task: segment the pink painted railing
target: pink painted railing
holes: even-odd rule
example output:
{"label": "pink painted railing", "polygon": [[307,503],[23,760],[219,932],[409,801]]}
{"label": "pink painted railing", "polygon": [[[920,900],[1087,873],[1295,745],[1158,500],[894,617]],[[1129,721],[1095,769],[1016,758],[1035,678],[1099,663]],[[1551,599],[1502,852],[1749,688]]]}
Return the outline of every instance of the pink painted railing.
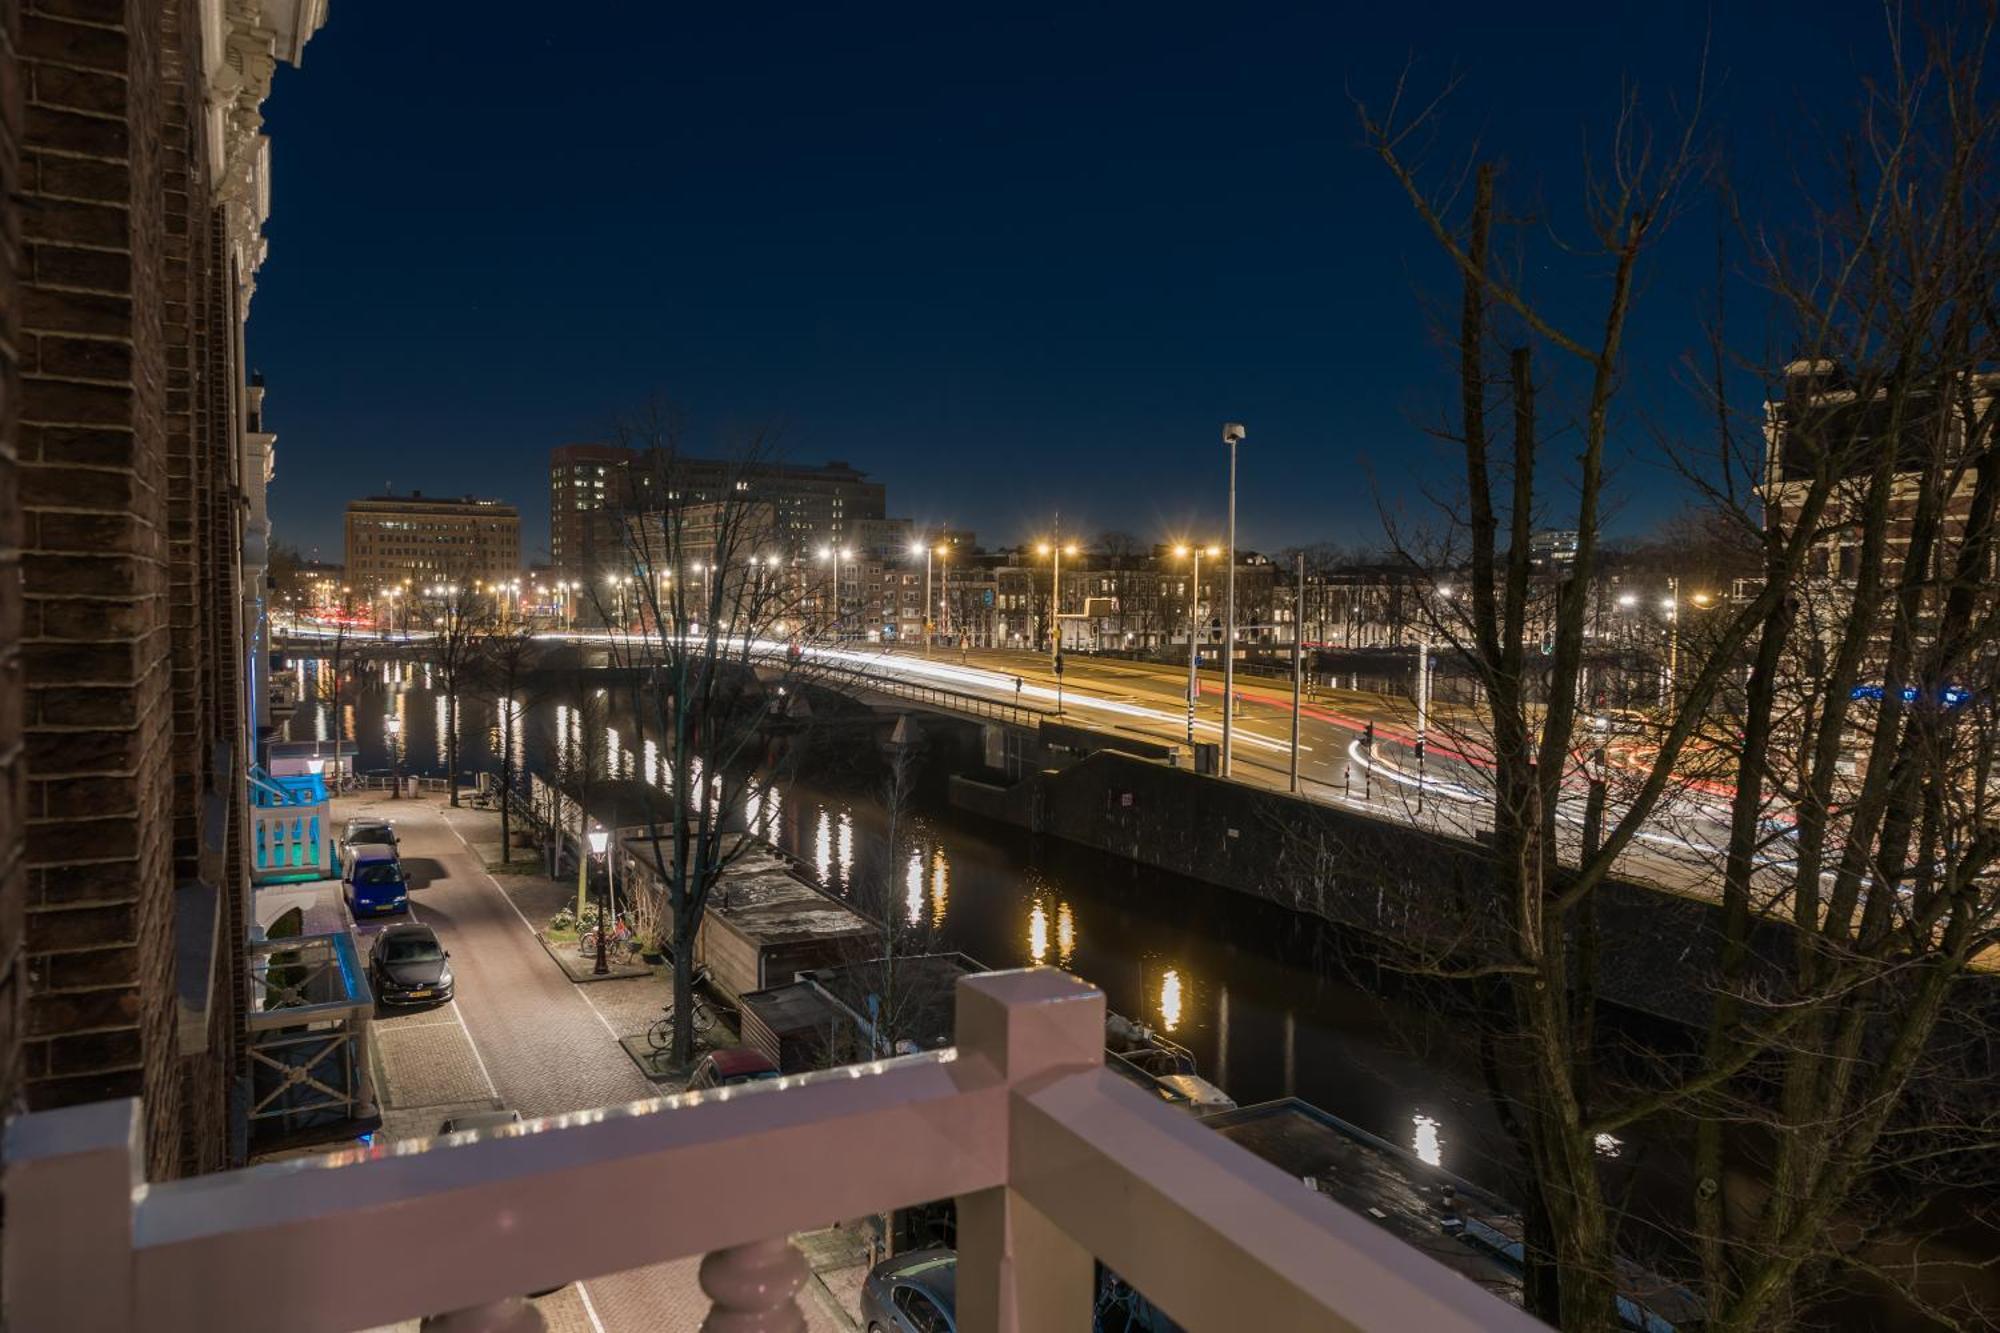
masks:
{"label": "pink painted railing", "polygon": [[141,1183],[141,1110],[129,1100],[23,1115],[7,1126],[1,1315],[9,1328],[171,1333],[348,1330],[443,1314],[438,1327],[535,1329],[540,1320],[517,1293],[702,1253],[701,1282],[715,1304],[704,1329],[747,1333],[802,1328],[794,1297],[806,1268],[784,1237],[798,1231],[952,1195],[958,1200],[958,1327],[966,1333],[1083,1333],[1091,1324],[1094,1254],[1190,1330],[1523,1330],[1541,1325],[1102,1067],[1103,996],[1054,969],[970,976],[959,983],[956,1051],[568,1115],[448,1139],[414,1140],[159,1185]]}

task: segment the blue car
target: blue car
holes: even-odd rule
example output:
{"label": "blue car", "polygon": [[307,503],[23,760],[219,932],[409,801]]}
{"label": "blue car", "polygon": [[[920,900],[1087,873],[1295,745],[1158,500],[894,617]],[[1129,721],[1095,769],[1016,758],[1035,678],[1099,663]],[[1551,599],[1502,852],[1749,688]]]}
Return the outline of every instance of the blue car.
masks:
{"label": "blue car", "polygon": [[347,906],[356,920],[366,917],[408,912],[408,884],[402,864],[394,848],[381,845],[362,845],[353,848],[343,868],[343,893]]}

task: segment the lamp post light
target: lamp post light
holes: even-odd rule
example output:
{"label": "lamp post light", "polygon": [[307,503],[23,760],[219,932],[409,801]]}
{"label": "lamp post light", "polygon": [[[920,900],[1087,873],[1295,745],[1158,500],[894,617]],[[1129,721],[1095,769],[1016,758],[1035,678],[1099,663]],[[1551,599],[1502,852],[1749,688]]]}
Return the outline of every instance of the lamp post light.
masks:
{"label": "lamp post light", "polygon": [[1057,535],[1054,541],[1039,544],[1037,551],[1052,556],[1051,634],[1052,668],[1056,683],[1058,717],[1063,713],[1063,672],[1060,588],[1060,561],[1065,552],[1073,557],[1078,554],[1078,547],[1073,543],[1066,547],[1060,540],[1058,519]]}
{"label": "lamp post light", "polygon": [[1679,589],[1677,576],[1668,576],[1668,595],[1661,605],[1667,616],[1667,654],[1661,689],[1661,706],[1666,709],[1672,705],[1677,665]]}
{"label": "lamp post light", "polygon": [[1227,558],[1229,562],[1226,586],[1223,722],[1220,759],[1222,777],[1232,776],[1232,766],[1234,697],[1233,692],[1233,669],[1236,626],[1235,588],[1237,458],[1237,446],[1247,434],[1242,423],[1224,423],[1222,437],[1229,450],[1229,474],[1227,520]]}
{"label": "lamp post light", "polygon": [[921,551],[925,564],[924,597],[922,627],[924,657],[930,657],[932,645],[932,561],[933,551],[929,541],[913,543],[909,551],[913,558]]}
{"label": "lamp post light", "polygon": [[1186,734],[1192,761],[1192,748],[1195,743],[1195,720],[1199,695],[1198,674],[1199,582],[1199,563],[1203,555],[1216,556],[1220,549],[1212,545],[1206,548],[1198,546],[1176,546],[1174,553],[1177,557],[1192,556],[1192,564],[1189,603],[1189,661],[1186,697]]}
{"label": "lamp post light", "polygon": [[[615,917],[615,899],[611,885],[610,863],[607,857],[607,904],[600,914],[596,935],[596,945],[593,975],[607,975],[609,970],[608,965],[606,938]],[[608,848],[610,834],[602,828],[592,830],[587,836],[592,856],[605,856]]]}
{"label": "lamp post light", "polygon": [[947,637],[948,644],[953,626],[950,610],[949,559],[951,548],[949,544],[939,544],[935,549],[940,566],[938,596],[936,605],[937,617],[941,630]]}
{"label": "lamp post light", "polygon": [[393,778],[392,799],[400,799],[402,795],[401,774],[401,749],[400,736],[403,724],[402,717],[392,714],[385,719],[385,726],[391,751]]}
{"label": "lamp post light", "polygon": [[821,562],[830,562],[832,569],[832,636],[837,643],[840,639],[843,610],[840,598],[840,574],[841,564],[851,557],[851,551],[843,547],[826,546],[820,553]]}

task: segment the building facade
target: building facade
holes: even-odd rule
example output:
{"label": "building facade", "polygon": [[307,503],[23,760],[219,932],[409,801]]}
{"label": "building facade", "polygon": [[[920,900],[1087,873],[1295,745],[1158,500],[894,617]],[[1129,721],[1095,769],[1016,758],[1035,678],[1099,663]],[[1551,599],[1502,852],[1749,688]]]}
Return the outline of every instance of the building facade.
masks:
{"label": "building facade", "polygon": [[689,458],[659,450],[635,451],[579,445],[556,450],[551,459],[551,557],[559,579],[590,580],[612,573],[633,513],[662,512],[681,506],[746,501],[768,506],[774,517],[776,540],[784,556],[811,560],[834,548],[858,549],[863,539],[863,525],[885,519],[885,487],[843,461],[811,466],[739,460]]}
{"label": "building facade", "polygon": [[345,561],[349,584],[361,595],[372,597],[381,589],[444,582],[508,582],[520,576],[520,519],[515,507],[496,500],[470,497],[442,499],[415,492],[409,496],[379,496],[349,502],[345,518]]}
{"label": "building facade", "polygon": [[630,484],[630,466],[641,457],[637,451],[616,446],[595,444],[571,444],[552,450],[549,467],[550,536],[549,563],[555,579],[584,579],[596,572],[600,563],[596,548],[601,529],[595,517],[608,507],[615,509],[621,506],[620,488]]}
{"label": "building facade", "polygon": [[262,387],[245,380],[240,335],[263,254],[269,156],[259,111],[278,61],[295,61],[326,15],[322,0],[77,0],[0,7],[0,522],[0,1103],[37,1108],[137,1094],[147,1105],[143,1168],[154,1180],[216,1168],[240,1157],[248,983],[243,964],[249,893],[247,772],[266,738],[266,486],[274,475],[274,435],[263,427]]}

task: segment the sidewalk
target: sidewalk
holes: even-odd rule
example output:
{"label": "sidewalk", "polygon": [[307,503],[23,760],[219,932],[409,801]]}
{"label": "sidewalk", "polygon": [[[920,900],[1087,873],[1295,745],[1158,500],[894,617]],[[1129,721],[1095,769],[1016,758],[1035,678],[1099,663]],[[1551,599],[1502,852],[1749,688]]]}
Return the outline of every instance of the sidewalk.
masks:
{"label": "sidewalk", "polygon": [[[357,814],[387,818],[395,825],[411,878],[412,918],[433,927],[450,953],[456,980],[455,1000],[439,1007],[379,1014],[372,1028],[372,1062],[383,1119],[380,1141],[434,1135],[443,1119],[464,1110],[507,1108],[534,1117],[650,1099],[663,1093],[620,1049],[618,1037],[643,1032],[668,998],[668,981],[659,973],[581,984],[571,981],[534,932],[573,890],[520,863],[489,872],[500,860],[497,813],[448,808],[442,799],[392,800],[385,793],[339,798],[332,809],[335,828]],[[589,1279],[535,1302],[552,1333],[697,1330],[709,1306],[697,1280],[698,1257]],[[351,927],[335,881],[259,893],[259,920],[293,905],[303,908],[310,929],[354,929],[364,958],[377,924]],[[832,1282],[810,1281],[798,1301],[812,1333],[847,1333],[856,1323],[831,1293],[849,1281],[843,1273]],[[839,1247],[813,1246],[830,1262],[847,1257]]]}

